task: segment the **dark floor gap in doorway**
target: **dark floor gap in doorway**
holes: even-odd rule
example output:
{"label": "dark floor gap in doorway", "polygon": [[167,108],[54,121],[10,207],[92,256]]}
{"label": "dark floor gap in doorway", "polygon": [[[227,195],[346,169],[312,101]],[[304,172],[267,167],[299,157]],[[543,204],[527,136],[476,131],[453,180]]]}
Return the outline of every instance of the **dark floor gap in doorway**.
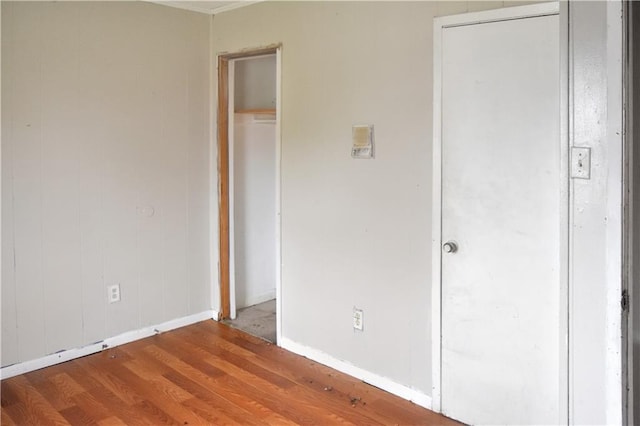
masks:
{"label": "dark floor gap in doorway", "polygon": [[247,333],[276,344],[276,300],[273,299],[266,302],[240,309],[237,312],[236,319],[231,320],[229,319],[222,321],[229,325],[234,328],[239,329]]}

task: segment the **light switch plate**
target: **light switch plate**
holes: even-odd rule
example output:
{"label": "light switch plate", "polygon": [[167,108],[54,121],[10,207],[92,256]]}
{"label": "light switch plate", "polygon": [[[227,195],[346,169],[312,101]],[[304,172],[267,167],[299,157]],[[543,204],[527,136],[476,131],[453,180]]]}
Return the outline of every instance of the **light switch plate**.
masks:
{"label": "light switch plate", "polygon": [[591,159],[591,148],[585,147],[571,147],[571,178],[584,179],[590,179]]}

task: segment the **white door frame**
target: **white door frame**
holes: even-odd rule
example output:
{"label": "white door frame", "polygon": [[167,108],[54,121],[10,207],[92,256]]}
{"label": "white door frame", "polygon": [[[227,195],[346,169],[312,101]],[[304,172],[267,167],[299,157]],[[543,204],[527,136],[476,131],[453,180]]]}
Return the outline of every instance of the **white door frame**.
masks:
{"label": "white door frame", "polygon": [[640,354],[634,352],[634,344],[635,332],[634,323],[637,319],[640,312],[638,304],[638,282],[640,264],[635,264],[637,244],[637,240],[640,236],[640,224],[637,219],[640,199],[640,183],[634,175],[635,167],[639,166],[636,161],[640,152],[640,130],[638,121],[634,116],[635,105],[639,100],[635,99],[640,83],[640,79],[633,75],[640,73],[640,69],[636,65],[640,56],[634,55],[634,49],[638,48],[635,43],[640,27],[633,19],[640,14],[640,3],[636,4],[630,2],[623,5],[624,14],[623,27],[623,34],[625,46],[623,65],[626,64],[624,71],[624,102],[626,106],[624,140],[625,153],[623,191],[624,212],[623,221],[623,246],[625,251],[623,259],[623,289],[627,294],[627,311],[623,313],[623,349],[627,348],[623,355],[623,389],[629,389],[623,396],[623,420],[632,425],[636,419],[640,417],[636,400],[640,393],[640,389],[634,391],[634,386],[638,384],[635,380],[636,359]]}
{"label": "white door frame", "polygon": [[[235,93],[235,64],[241,61],[245,61],[272,56],[276,56],[276,113],[276,153],[275,165],[276,179],[275,192],[276,218],[275,233],[274,237],[276,242],[274,249],[276,254],[276,275],[275,279],[277,284],[279,273],[279,266],[280,262],[278,261],[279,247],[280,204],[279,200],[280,152],[279,154],[280,138],[280,131],[279,126],[280,120],[279,113],[279,68],[280,48],[278,48],[275,54],[268,54],[230,59],[228,65],[228,86],[230,95],[228,98],[228,119],[229,187],[229,247],[230,251],[229,256],[229,266],[230,274],[229,281],[230,315],[231,319],[237,318],[236,293],[235,266],[235,221],[233,212],[235,211],[235,201],[234,192],[235,188],[234,169],[235,165],[234,161],[235,157],[235,99],[231,94]],[[276,304],[278,298],[276,294]]]}
{"label": "white door frame", "polygon": [[[441,230],[442,218],[442,139],[441,134],[442,112],[442,32],[445,28],[458,26],[560,14],[561,29],[560,34],[560,76],[561,80],[560,97],[560,158],[562,166],[560,174],[561,180],[561,199],[568,200],[569,189],[568,166],[568,27],[566,5],[561,6],[555,2],[506,8],[434,18],[434,34],[433,129],[433,201],[432,224],[432,407],[436,412],[441,412],[441,334],[442,320],[441,288],[442,234]],[[561,324],[560,365],[565,367],[565,373],[559,379],[558,385],[567,398],[559,402],[561,412],[568,412],[568,326],[568,271],[569,259],[567,255],[561,259],[560,280],[563,288],[560,289],[560,305],[564,308],[560,315]],[[568,237],[560,242],[561,253],[568,253],[569,211],[567,202],[560,207],[560,234]]]}

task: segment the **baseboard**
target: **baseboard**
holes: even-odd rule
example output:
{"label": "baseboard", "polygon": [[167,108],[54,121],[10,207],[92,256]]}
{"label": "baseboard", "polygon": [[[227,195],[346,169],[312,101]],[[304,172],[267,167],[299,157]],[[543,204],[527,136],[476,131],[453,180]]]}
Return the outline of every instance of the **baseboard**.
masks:
{"label": "baseboard", "polygon": [[276,298],[276,291],[274,288],[272,291],[265,293],[261,295],[255,296],[247,299],[244,306],[248,307],[272,300]]}
{"label": "baseboard", "polygon": [[136,330],[123,333],[83,347],[66,350],[39,358],[7,366],[0,369],[0,379],[4,379],[64,362],[102,351],[103,350],[121,345],[145,338],[153,335],[189,325],[212,318],[217,319],[219,314],[211,309],[203,312],[172,320],[155,325],[146,327]]}
{"label": "baseboard", "polygon": [[432,404],[431,397],[415,389],[396,383],[390,379],[368,371],[341,360],[337,359],[326,353],[300,344],[283,337],[278,343],[282,348],[303,356],[359,379],[367,383],[428,409],[432,409]]}

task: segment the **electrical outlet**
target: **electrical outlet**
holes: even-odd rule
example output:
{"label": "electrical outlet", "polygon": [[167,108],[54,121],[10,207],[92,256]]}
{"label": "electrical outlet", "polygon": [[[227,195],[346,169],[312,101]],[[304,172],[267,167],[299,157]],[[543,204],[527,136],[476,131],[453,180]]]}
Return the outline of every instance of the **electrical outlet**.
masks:
{"label": "electrical outlet", "polygon": [[354,307],[353,314],[353,328],[356,330],[363,331],[363,311],[362,309],[358,309]]}
{"label": "electrical outlet", "polygon": [[119,302],[120,300],[120,286],[119,284],[115,284],[108,287],[108,302],[111,303]]}

